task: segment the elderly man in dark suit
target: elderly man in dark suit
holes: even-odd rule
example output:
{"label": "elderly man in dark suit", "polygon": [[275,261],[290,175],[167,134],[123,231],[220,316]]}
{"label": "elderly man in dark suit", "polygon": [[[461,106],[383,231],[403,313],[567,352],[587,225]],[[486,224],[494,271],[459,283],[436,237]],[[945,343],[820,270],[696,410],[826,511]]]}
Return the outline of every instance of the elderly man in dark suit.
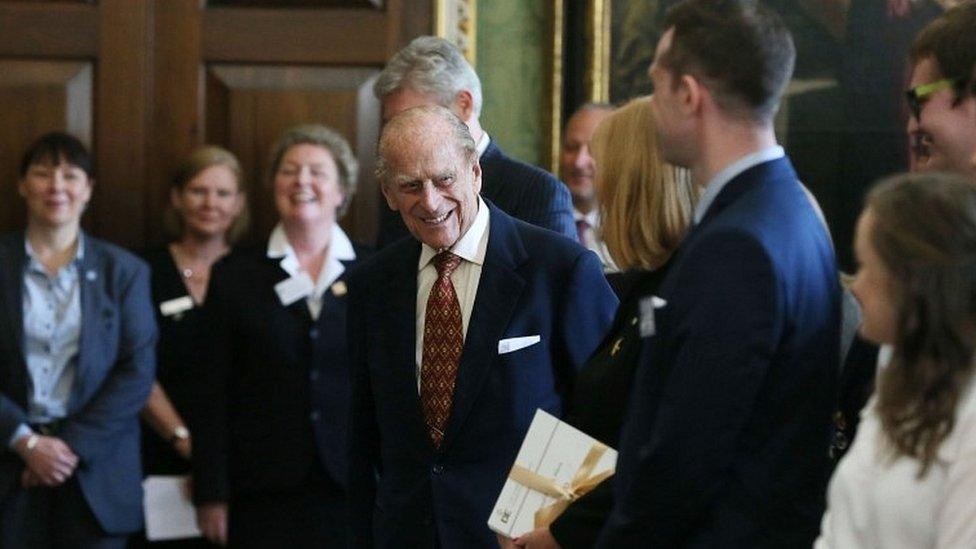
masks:
{"label": "elderly man in dark suit", "polygon": [[679,248],[657,298],[642,311],[641,326],[645,338],[627,422],[624,427],[615,482],[615,506],[601,535],[598,547],[804,547],[813,543],[822,513],[827,472],[828,426],[835,399],[839,354],[839,284],[830,239],[774,135],[772,120],[794,64],[794,48],[789,32],[777,17],[759,4],[726,0],[686,0],[670,10],[650,73],[656,90],[653,111],[665,160],[691,169],[692,181],[704,190],[694,216],[695,224]]}
{"label": "elderly man in dark suit", "polygon": [[[423,36],[415,39],[391,59],[374,85],[374,93],[382,102],[382,115],[385,122],[409,107],[424,105],[439,105],[450,110],[466,123],[476,144],[482,171],[481,195],[506,213],[525,222],[551,230],[575,239],[577,234],[572,214],[570,194],[556,177],[543,170],[508,157],[481,127],[479,120],[482,104],[481,84],[477,74],[454,45],[442,38]],[[382,248],[409,233],[398,215],[384,208],[381,214],[381,226],[376,245]]]}
{"label": "elderly man in dark suit", "polygon": [[362,264],[349,278],[349,332],[353,379],[349,488],[353,540],[356,547],[497,547],[497,539],[485,524],[536,409],[560,416],[579,369],[600,341],[617,304],[596,256],[574,241],[514,219],[478,195],[482,177],[475,144],[466,125],[443,106],[425,106],[407,110],[387,123],[380,140],[379,172],[388,206],[398,211],[414,238],[401,239]]}

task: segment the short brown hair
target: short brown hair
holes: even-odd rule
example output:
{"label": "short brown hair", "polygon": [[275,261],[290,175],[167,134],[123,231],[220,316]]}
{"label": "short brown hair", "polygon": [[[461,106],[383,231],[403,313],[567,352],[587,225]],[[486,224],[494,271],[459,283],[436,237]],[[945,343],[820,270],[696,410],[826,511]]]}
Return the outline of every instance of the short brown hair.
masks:
{"label": "short brown hair", "polygon": [[283,158],[287,151],[294,146],[304,144],[319,146],[329,151],[336,164],[339,176],[339,182],[345,198],[337,213],[339,217],[345,214],[356,191],[359,167],[358,161],[346,139],[337,131],[324,125],[318,124],[303,124],[288,129],[276,142],[272,148],[267,176],[268,184],[272,185]]}
{"label": "short brown hair", "polygon": [[596,129],[591,145],[596,165],[596,191],[601,217],[601,232],[611,256],[621,271],[633,268],[653,270],[665,263],[678,245],[689,227],[696,195],[687,170],[665,163],[659,151],[651,113],[651,97],[640,97],[629,102],[606,117]]}
{"label": "short brown hair", "polygon": [[976,63],[976,2],[966,1],[948,10],[923,28],[914,41],[909,54],[910,62],[914,65],[927,58],[933,58],[941,77],[955,79],[954,98],[956,105],[966,97],[967,83],[972,80],[972,73]]}
{"label": "short brown hair", "polygon": [[[225,239],[230,244],[237,242],[248,230],[250,223],[250,215],[247,199],[247,192],[240,163],[235,155],[222,147],[211,145],[196,148],[179,165],[173,175],[170,186],[171,191],[183,191],[188,183],[203,171],[214,166],[223,166],[228,168],[233,174],[243,201],[240,213],[235,217],[226,234]],[[179,238],[183,231],[184,227],[183,219],[170,203],[164,212],[163,217],[164,229],[174,238]]]}
{"label": "short brown hair", "polygon": [[883,181],[868,194],[866,210],[872,211],[874,222],[868,239],[888,273],[889,285],[897,316],[893,359],[879,377],[877,406],[884,434],[891,443],[895,456],[909,456],[920,461],[919,477],[937,460],[938,448],[955,426],[956,410],[962,392],[973,376],[976,339],[976,183],[961,175],[921,172],[895,176]]}
{"label": "short brown hair", "polygon": [[662,55],[659,63],[677,77],[688,73],[707,84],[719,105],[726,113],[743,115],[748,119],[769,123],[778,108],[781,96],[792,75],[795,59],[795,48],[791,34],[783,22],[774,12],[752,0],[686,0],[675,5],[667,12],[664,28],[673,30],[672,40],[669,50]]}

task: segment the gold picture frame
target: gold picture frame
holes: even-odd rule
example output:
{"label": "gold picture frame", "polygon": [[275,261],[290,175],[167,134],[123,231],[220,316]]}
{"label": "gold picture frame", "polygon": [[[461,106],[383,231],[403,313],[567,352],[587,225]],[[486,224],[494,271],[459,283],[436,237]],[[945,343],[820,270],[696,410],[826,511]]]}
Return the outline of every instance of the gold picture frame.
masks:
{"label": "gold picture frame", "polygon": [[435,35],[447,39],[457,46],[471,65],[476,67],[477,17],[477,0],[434,0],[434,29]]}

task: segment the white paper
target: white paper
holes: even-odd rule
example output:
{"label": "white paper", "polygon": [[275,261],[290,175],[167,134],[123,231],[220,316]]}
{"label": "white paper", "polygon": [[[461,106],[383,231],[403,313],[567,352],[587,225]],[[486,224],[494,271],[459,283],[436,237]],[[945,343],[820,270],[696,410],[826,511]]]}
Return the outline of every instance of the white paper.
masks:
{"label": "white paper", "polygon": [[[582,432],[541,410],[537,410],[514,463],[562,484],[569,484],[586,457],[596,440]],[[534,515],[537,510],[552,503],[555,499],[529,489],[511,479],[507,479],[488,520],[488,526],[497,533],[510,538],[517,537],[534,529]],[[609,448],[600,459],[593,471],[594,475],[616,468],[617,451]]]}
{"label": "white paper", "polygon": [[302,271],[297,275],[291,277],[276,284],[274,288],[283,306],[287,306],[301,299],[310,295],[314,290],[315,286],[307,272]]}
{"label": "white paper", "polygon": [[498,354],[504,354],[520,350],[535,344],[542,340],[539,335],[533,335],[531,336],[526,336],[503,339],[499,341],[498,348]]}
{"label": "white paper", "polygon": [[177,315],[193,308],[195,304],[189,294],[181,297],[165,301],[159,304],[161,314],[164,316],[170,316]]}
{"label": "white paper", "polygon": [[144,507],[147,539],[151,541],[200,537],[201,533],[197,526],[195,510],[186,490],[187,476],[149,476],[143,481],[144,495]]}

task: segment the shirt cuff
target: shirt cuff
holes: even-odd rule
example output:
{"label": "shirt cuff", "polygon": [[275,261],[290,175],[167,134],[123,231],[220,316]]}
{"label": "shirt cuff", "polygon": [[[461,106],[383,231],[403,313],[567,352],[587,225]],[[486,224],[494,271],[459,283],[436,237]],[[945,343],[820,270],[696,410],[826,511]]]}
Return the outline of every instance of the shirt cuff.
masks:
{"label": "shirt cuff", "polygon": [[13,435],[9,440],[7,445],[9,449],[14,449],[15,444],[20,438],[34,434],[30,427],[26,424],[20,424],[15,431]]}

